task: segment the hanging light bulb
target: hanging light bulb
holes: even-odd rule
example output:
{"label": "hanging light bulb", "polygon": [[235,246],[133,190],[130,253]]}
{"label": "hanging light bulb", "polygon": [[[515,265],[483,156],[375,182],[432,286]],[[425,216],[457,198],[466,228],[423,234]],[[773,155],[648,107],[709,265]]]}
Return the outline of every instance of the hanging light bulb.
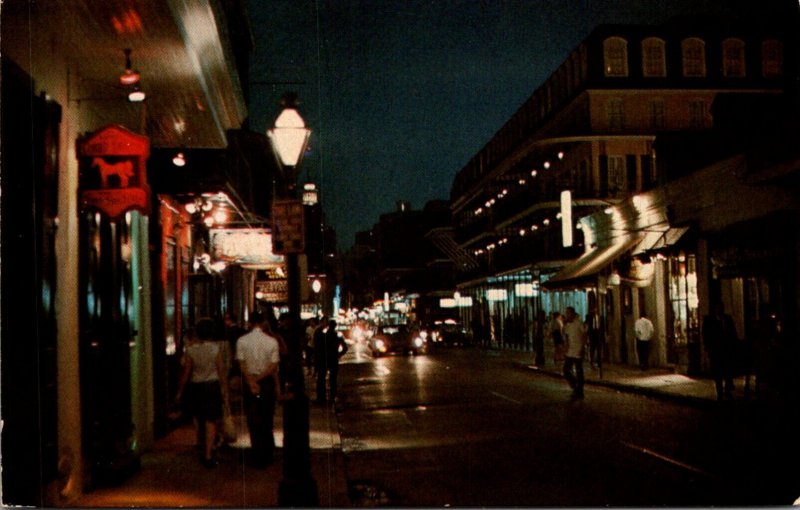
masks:
{"label": "hanging light bulb", "polygon": [[182,167],[186,165],[186,160],[183,152],[179,152],[173,157],[172,161],[174,165],[178,167]]}
{"label": "hanging light bulb", "polygon": [[146,94],[140,89],[137,84],[128,94],[128,100],[133,103],[143,102],[146,98]]}

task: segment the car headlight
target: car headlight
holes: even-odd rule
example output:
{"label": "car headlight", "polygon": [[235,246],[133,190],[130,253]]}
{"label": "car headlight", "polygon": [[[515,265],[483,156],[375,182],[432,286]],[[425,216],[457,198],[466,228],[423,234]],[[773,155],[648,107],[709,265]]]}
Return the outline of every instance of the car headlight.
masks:
{"label": "car headlight", "polygon": [[423,338],[419,336],[418,336],[416,337],[415,337],[413,342],[415,347],[419,348],[423,346],[425,342]]}
{"label": "car headlight", "polygon": [[386,344],[383,340],[379,339],[375,341],[375,346],[377,350],[381,351],[385,351],[386,347]]}

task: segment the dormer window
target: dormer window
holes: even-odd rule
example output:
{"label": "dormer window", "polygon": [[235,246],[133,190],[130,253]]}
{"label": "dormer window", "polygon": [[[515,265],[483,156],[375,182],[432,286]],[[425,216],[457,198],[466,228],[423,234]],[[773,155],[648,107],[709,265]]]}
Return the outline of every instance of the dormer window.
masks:
{"label": "dormer window", "polygon": [[619,37],[612,37],[605,40],[603,44],[604,52],[604,68],[606,77],[624,77],[628,76],[627,47],[627,41]]}
{"label": "dormer window", "polygon": [[762,44],[762,73],[764,77],[775,77],[782,76],[783,72],[783,44],[777,40],[765,40]]}
{"label": "dormer window", "polygon": [[664,40],[653,37],[643,40],[641,44],[642,48],[642,64],[644,77],[666,77],[665,44]]}
{"label": "dormer window", "polygon": [[728,77],[745,77],[745,44],[741,39],[729,38],[724,40],[722,44],[723,56],[723,76]]}
{"label": "dormer window", "polygon": [[706,77],[705,42],[698,38],[688,38],[683,40],[681,44],[682,52],[683,77]]}

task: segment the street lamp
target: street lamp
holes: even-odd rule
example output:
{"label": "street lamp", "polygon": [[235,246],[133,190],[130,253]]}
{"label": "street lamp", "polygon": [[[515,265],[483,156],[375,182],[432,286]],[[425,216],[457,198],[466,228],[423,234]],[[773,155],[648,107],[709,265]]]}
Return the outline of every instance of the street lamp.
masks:
{"label": "street lamp", "polygon": [[[283,477],[279,483],[278,502],[281,507],[308,507],[318,505],[317,485],[311,474],[310,465],[309,422],[309,400],[305,393],[303,368],[301,363],[302,355],[300,313],[300,272],[298,256],[304,250],[302,237],[298,243],[281,243],[281,251],[286,256],[289,318],[289,332],[287,342],[289,353],[287,380],[287,398],[284,402],[283,432],[284,440]],[[296,109],[297,99],[295,93],[288,93],[281,101],[284,108],[276,120],[274,128],[269,129],[267,133],[282,171],[282,184],[279,191],[283,199],[291,206],[296,199],[303,210],[296,193],[296,173],[311,132]],[[275,211],[272,219],[277,222]]]}

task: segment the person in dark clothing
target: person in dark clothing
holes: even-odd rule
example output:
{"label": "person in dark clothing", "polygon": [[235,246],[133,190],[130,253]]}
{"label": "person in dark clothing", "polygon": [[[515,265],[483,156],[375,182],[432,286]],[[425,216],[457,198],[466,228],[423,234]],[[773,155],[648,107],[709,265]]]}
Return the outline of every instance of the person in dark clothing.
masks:
{"label": "person in dark clothing", "polygon": [[708,355],[715,382],[718,401],[724,398],[732,398],[732,393],[734,388],[733,377],[738,346],[738,338],[732,317],[725,313],[723,303],[717,302],[713,309],[713,313],[708,315],[704,318],[702,330],[704,345]]}
{"label": "person in dark clothing", "polygon": [[602,349],[602,338],[600,321],[600,317],[596,307],[592,306],[587,315],[586,323],[588,330],[589,354],[590,366],[595,367],[600,367],[601,363]]}
{"label": "person in dark clothing", "polygon": [[546,316],[544,310],[539,309],[534,323],[533,346],[535,354],[534,361],[534,365],[540,367],[544,366],[545,362],[544,347]]}
{"label": "person in dark clothing", "polygon": [[[227,312],[224,317],[225,331],[225,337],[228,343],[228,349],[229,355],[233,358],[235,352],[237,340],[249,331],[246,328],[240,327],[230,312]],[[234,363],[232,359],[228,360],[230,367],[228,378],[234,377],[240,375],[238,363]]]}
{"label": "person in dark clothing", "polygon": [[339,358],[347,352],[348,348],[343,338],[339,336],[336,330],[336,321],[328,319],[326,327],[324,322],[317,331],[314,350],[316,370],[316,377],[317,403],[323,403],[327,401],[326,382],[326,375],[328,379],[329,393],[330,400],[335,400],[337,393],[337,383]]}
{"label": "person in dark clothing", "polygon": [[287,380],[289,372],[290,357],[288,343],[292,337],[290,318],[290,314],[283,312],[276,320],[274,315],[270,315],[271,319],[268,320],[269,328],[279,344],[280,359],[279,368],[279,383],[284,393],[287,389]]}

